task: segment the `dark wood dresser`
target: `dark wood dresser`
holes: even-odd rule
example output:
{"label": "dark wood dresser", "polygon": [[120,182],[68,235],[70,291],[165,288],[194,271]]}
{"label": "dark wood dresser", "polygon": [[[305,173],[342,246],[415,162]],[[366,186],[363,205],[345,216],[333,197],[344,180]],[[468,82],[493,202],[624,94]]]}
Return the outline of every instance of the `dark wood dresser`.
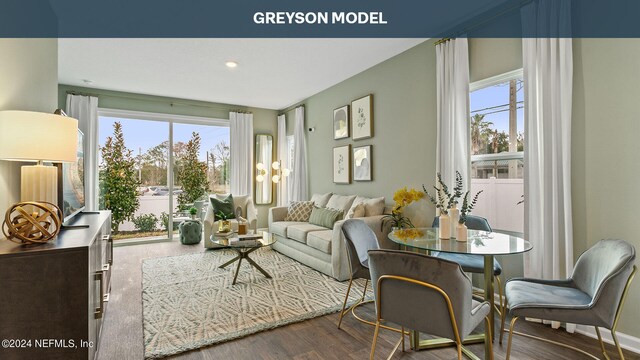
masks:
{"label": "dark wood dresser", "polygon": [[63,229],[55,240],[42,245],[28,246],[19,245],[4,239],[0,241],[0,342],[0,359],[94,359],[97,351],[102,321],[109,295],[112,258],[112,240],[110,234],[110,212],[79,214],[72,225],[89,225],[85,228]]}

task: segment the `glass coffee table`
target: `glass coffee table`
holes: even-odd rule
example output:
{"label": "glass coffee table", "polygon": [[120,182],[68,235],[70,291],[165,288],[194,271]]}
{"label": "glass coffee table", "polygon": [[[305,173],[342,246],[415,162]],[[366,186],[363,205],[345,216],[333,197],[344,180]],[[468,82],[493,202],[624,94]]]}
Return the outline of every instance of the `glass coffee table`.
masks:
{"label": "glass coffee table", "polygon": [[252,259],[248,256],[253,252],[263,247],[272,245],[276,240],[276,238],[266,231],[259,231],[254,234],[245,235],[249,238],[243,238],[237,234],[229,235],[225,235],[215,234],[211,235],[211,241],[215,246],[211,249],[233,249],[238,255],[220,266],[218,268],[225,268],[237,261],[238,262],[232,284],[235,286],[242,260],[245,260],[252,266],[262,273],[267,279],[272,277]]}

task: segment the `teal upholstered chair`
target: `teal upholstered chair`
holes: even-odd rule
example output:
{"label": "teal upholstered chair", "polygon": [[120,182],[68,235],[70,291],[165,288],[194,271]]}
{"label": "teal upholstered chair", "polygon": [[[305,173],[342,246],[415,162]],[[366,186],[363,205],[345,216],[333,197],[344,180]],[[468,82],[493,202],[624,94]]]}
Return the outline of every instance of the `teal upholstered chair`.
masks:
{"label": "teal upholstered chair", "polygon": [[[572,276],[565,280],[548,280],[525,278],[515,278],[507,281],[505,291],[508,308],[513,318],[510,325],[506,359],[509,359],[514,326],[519,317],[526,317],[592,326],[596,329],[602,352],[605,358],[609,359],[600,335],[599,326],[610,330],[620,358],[625,359],[615,334],[616,328],[628,289],[637,269],[634,264],[635,256],[635,247],[622,240],[601,240],[581,255],[575,265]],[[551,342],[580,352],[587,357],[597,358],[579,349],[561,343]],[[540,340],[550,342],[549,340],[520,333],[515,333]],[[504,330],[504,314],[501,323],[501,335]]]}
{"label": "teal upholstered chair", "polygon": [[[458,359],[462,359],[463,341],[484,319],[489,325],[490,306],[488,302],[478,302],[472,299],[472,281],[466,276],[459,264],[443,259],[416,253],[393,250],[370,250],[369,255],[369,264],[376,305],[376,327],[370,357],[373,359],[381,321],[389,321],[406,328],[453,340],[457,347]],[[491,327],[486,325],[485,349],[492,359]],[[393,350],[392,355],[402,343],[404,348],[404,334]]]}

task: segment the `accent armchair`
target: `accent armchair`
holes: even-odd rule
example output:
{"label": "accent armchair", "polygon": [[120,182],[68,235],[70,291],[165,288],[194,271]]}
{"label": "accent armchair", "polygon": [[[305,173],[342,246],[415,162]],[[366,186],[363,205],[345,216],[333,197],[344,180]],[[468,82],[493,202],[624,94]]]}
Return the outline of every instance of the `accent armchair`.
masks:
{"label": "accent armchair", "polygon": [[[252,197],[248,195],[238,196],[233,195],[234,205],[234,212],[236,215],[239,211],[242,217],[247,220],[247,225],[249,229],[257,230],[257,210],[254,204]],[[216,221],[213,212],[213,207],[209,203],[204,221],[204,244],[205,248],[211,248],[215,246],[210,240],[210,236],[216,232],[218,228],[218,221]],[[231,219],[231,226],[233,231],[238,231],[238,223],[237,219]],[[211,194],[208,198],[215,197],[221,200],[227,197],[229,194]]]}
{"label": "accent armchair", "polygon": [[[599,326],[610,330],[620,358],[624,357],[615,333],[618,322],[628,289],[637,269],[634,264],[635,256],[635,247],[622,240],[601,240],[581,255],[575,265],[572,276],[565,280],[548,280],[525,278],[515,278],[507,281],[505,291],[508,307],[513,318],[510,325],[506,359],[510,358],[512,335],[515,334],[555,344],[577,351],[591,358],[598,358],[575,347],[526,334],[514,332],[514,326],[519,317],[526,317],[594,326],[605,358],[609,359],[600,335]],[[505,316],[501,320],[501,335],[504,330]]]}
{"label": "accent armchair", "polygon": [[389,321],[402,326],[402,337],[393,350],[392,355],[402,343],[404,352],[404,329],[406,328],[453,340],[457,346],[458,359],[462,359],[463,341],[484,319],[486,323],[485,349],[489,354],[489,358],[493,359],[491,335],[488,316],[490,312],[489,302],[478,302],[472,299],[472,283],[457,263],[421,254],[392,250],[369,250],[369,263],[376,304],[376,312],[377,318],[370,358],[373,359],[378,335],[382,320]]}

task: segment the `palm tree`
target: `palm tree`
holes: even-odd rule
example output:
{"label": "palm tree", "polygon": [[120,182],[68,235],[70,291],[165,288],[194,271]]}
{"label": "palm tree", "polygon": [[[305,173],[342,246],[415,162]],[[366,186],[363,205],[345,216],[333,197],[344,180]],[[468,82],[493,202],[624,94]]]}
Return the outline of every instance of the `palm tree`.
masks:
{"label": "palm tree", "polygon": [[484,120],[485,115],[481,114],[474,114],[471,118],[471,134],[472,150],[472,154],[478,154],[486,152],[486,146],[492,133],[491,127],[494,123]]}

